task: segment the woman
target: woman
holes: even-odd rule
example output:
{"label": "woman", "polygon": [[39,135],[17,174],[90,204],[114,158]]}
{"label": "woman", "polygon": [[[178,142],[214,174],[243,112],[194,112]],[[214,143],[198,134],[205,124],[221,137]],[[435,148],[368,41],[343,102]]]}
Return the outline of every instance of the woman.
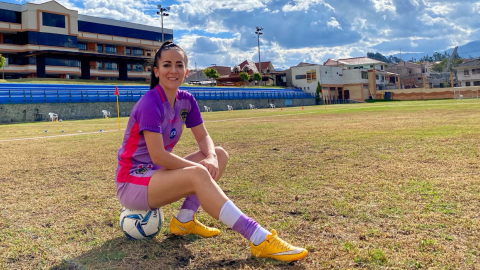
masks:
{"label": "woman", "polygon": [[[117,197],[123,206],[131,209],[144,210],[158,208],[186,197],[179,214],[170,222],[170,232],[176,235],[194,234],[206,237],[216,236],[221,232],[217,229],[208,227],[196,220],[195,214],[200,205],[209,214],[250,240],[252,255],[259,257],[268,257],[283,261],[294,261],[304,258],[308,253],[305,249],[292,246],[279,238],[275,230],[269,232],[252,219],[241,212],[216,183],[222,175],[228,162],[228,154],[223,148],[215,146],[205,127],[196,101],[191,94],[178,89],[188,74],[188,60],[185,51],[172,42],[165,42],[156,54],[152,67],[150,90],[139,100],[132,110],[122,145],[118,152],[118,165],[116,177]],[[183,158],[171,153],[179,139],[183,130],[183,125],[190,128],[199,146],[199,151]]]}

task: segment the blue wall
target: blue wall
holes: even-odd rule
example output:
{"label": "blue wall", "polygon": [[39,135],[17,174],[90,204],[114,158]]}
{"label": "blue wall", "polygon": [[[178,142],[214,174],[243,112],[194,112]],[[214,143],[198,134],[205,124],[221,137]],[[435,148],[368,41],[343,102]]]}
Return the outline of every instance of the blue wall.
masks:
{"label": "blue wall", "polygon": [[[0,104],[20,104],[45,103],[112,102],[116,101],[115,90],[115,85],[79,85],[57,84],[0,84]],[[198,100],[233,100],[237,99],[241,100],[250,99],[292,99],[315,98],[312,94],[306,93],[298,89],[256,88],[239,88],[217,87],[180,87],[180,89],[190,92]],[[119,101],[124,102],[128,102],[137,101],[149,90],[149,86],[118,86],[119,94]]]}

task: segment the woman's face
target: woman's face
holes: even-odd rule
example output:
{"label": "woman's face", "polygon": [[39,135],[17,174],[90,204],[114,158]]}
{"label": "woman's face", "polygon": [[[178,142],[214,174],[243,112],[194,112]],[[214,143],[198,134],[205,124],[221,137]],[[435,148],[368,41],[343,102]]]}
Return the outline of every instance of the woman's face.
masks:
{"label": "woman's face", "polygon": [[188,70],[185,65],[183,52],[176,50],[166,50],[161,53],[161,58],[158,60],[157,67],[154,67],[155,76],[159,78],[159,83],[164,90],[177,90],[186,78],[188,74]]}

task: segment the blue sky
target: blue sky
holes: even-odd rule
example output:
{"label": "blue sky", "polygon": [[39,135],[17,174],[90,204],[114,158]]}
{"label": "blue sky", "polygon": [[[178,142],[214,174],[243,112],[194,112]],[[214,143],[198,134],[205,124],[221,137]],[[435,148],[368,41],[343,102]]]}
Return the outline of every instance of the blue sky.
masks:
{"label": "blue sky", "polygon": [[[364,56],[369,52],[379,52],[385,55],[412,52],[442,52],[446,49],[480,39],[480,1],[464,0],[273,0],[169,0],[165,1],[127,0],[56,0],[67,8],[76,9],[82,14],[150,25],[160,26],[159,17],[156,13],[158,4],[171,7],[170,16],[164,19],[164,27],[174,29],[174,41],[179,44],[187,51],[191,67],[204,68],[213,64],[232,67],[246,59],[258,61],[257,39],[254,27],[259,26],[264,28],[260,41],[261,61],[272,61],[275,68],[280,69],[296,65],[300,62],[323,64],[328,58],[342,58]],[[9,0],[5,2],[24,4],[26,0]],[[29,2],[40,3],[46,0]]]}

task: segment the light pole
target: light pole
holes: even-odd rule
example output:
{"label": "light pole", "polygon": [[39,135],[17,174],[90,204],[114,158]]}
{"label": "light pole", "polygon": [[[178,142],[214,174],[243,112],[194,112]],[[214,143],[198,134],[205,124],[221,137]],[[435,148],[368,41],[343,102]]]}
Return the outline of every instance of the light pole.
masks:
{"label": "light pole", "polygon": [[170,10],[170,7],[162,8],[161,4],[157,5],[159,11],[157,11],[157,15],[160,15],[161,17],[162,36],[162,43],[164,43],[164,34],[163,21],[163,17],[166,16],[166,17],[170,15],[169,14],[165,12]]}
{"label": "light pole", "polygon": [[259,72],[261,75],[261,67],[260,52],[259,39],[260,35],[264,35],[263,34],[261,31],[263,30],[263,26],[262,28],[259,28],[257,25],[256,28],[255,34],[257,34],[258,48],[258,49],[259,65],[258,63],[259,67]]}

